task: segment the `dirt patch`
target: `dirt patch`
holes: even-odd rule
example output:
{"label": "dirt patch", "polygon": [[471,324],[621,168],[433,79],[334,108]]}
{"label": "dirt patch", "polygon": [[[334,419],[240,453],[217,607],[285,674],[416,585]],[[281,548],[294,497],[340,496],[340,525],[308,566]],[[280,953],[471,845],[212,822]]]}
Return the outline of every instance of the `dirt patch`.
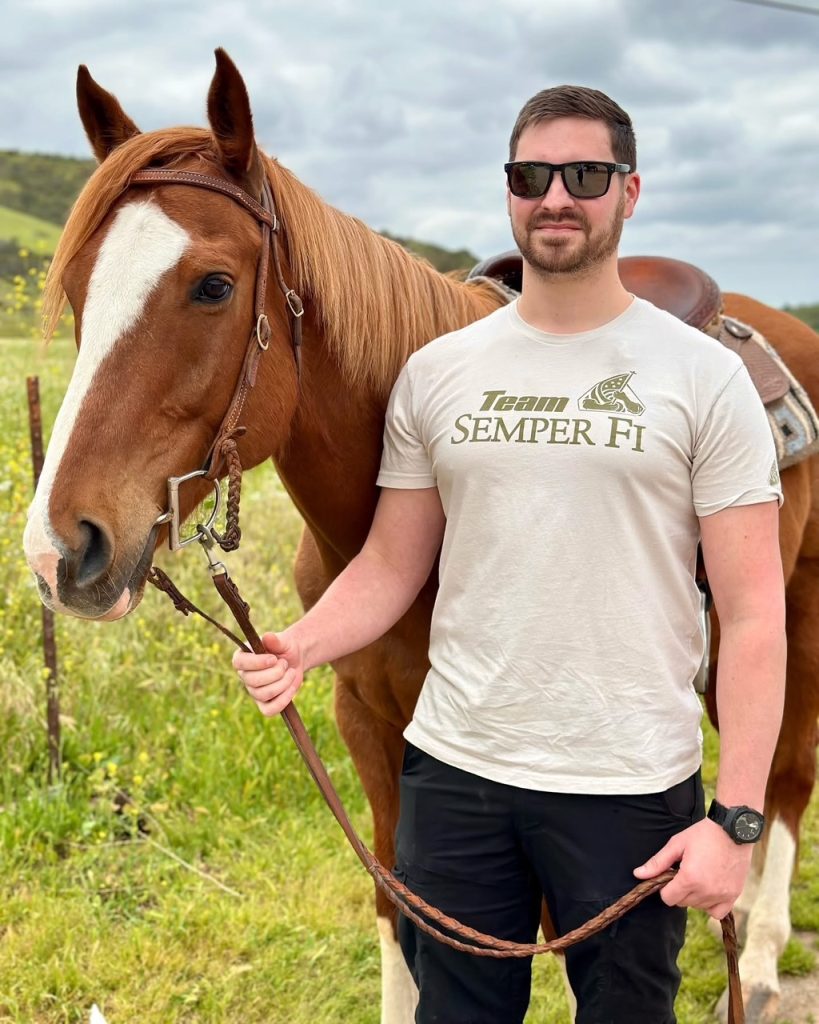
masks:
{"label": "dirt patch", "polygon": [[815,972],[803,977],[784,977],[780,978],[781,990],[781,1000],[777,1018],[777,1024],[819,1024],[819,973]]}

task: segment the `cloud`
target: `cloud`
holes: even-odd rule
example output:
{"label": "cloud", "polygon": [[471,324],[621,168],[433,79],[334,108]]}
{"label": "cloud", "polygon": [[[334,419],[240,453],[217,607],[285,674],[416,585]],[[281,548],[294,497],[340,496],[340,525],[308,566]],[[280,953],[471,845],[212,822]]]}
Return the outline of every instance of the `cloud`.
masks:
{"label": "cloud", "polygon": [[814,176],[819,157],[819,18],[730,0],[688,0],[683,6],[642,0],[449,0],[266,0],[233,2],[229,19],[214,0],[149,0],[127,6],[101,0],[34,0],[6,11],[0,55],[5,70],[0,87],[0,147],[88,155],[72,94],[77,65],[85,62],[143,129],[203,121],[215,46],[225,46],[247,79],[259,142],[330,202],[378,227],[486,255],[510,246],[501,167],[515,116],[526,98],[545,86],[571,81],[603,89],[629,110],[636,125],[644,193],[624,236],[625,251],[652,251],[705,263],[721,283],[747,280],[758,296],[772,303],[819,301],[819,214]]}

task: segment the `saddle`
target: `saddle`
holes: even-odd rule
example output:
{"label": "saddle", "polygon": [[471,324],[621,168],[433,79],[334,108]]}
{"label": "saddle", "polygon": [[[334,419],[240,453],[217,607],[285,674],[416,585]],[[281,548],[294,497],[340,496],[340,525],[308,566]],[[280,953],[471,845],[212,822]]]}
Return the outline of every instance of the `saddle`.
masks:
{"label": "saddle", "polygon": [[[722,314],[722,297],[717,283],[704,271],[692,264],[674,259],[650,256],[621,257],[617,263],[621,280],[628,291],[671,313],[684,322],[708,334],[740,355],[765,406],[782,398],[790,389],[790,380],[770,354],[760,345],[752,341],[753,332],[749,327]],[[470,271],[468,278],[485,277],[498,282],[513,292],[520,292],[522,284],[522,257],[518,250],[511,250],[481,262]]]}

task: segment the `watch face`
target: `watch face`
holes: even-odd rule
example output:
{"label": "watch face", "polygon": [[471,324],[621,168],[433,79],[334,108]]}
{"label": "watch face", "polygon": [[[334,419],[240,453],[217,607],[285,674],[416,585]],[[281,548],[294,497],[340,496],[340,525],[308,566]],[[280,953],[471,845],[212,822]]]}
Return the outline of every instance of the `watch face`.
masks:
{"label": "watch face", "polygon": [[760,836],[762,827],[762,820],[760,815],[752,811],[744,811],[735,818],[734,825],[734,830],[738,839],[744,842],[753,842]]}

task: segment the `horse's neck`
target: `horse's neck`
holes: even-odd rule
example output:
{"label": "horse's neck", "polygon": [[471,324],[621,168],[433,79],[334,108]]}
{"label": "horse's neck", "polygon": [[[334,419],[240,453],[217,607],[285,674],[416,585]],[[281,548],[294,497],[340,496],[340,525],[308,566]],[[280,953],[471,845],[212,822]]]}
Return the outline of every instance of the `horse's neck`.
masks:
{"label": "horse's neck", "polygon": [[320,366],[308,365],[310,355],[306,352],[305,369],[300,400],[286,448],[276,462],[280,477],[305,521],[322,545],[336,553],[344,564],[358,553],[366,537],[377,500],[375,481],[379,466],[386,401],[361,386],[352,390],[329,360],[318,361]]}
{"label": "horse's neck", "polygon": [[[281,477],[302,516],[322,546],[335,552],[343,565],[357,554],[366,538],[377,501],[376,481],[380,460],[384,418],[389,388],[362,384],[351,385],[340,368],[338,359],[326,350],[319,327],[306,316],[301,393],[286,445],[275,460]],[[492,285],[461,285],[460,299],[465,299],[455,317],[450,316],[446,323],[431,324],[429,339],[494,311],[507,299]]]}

